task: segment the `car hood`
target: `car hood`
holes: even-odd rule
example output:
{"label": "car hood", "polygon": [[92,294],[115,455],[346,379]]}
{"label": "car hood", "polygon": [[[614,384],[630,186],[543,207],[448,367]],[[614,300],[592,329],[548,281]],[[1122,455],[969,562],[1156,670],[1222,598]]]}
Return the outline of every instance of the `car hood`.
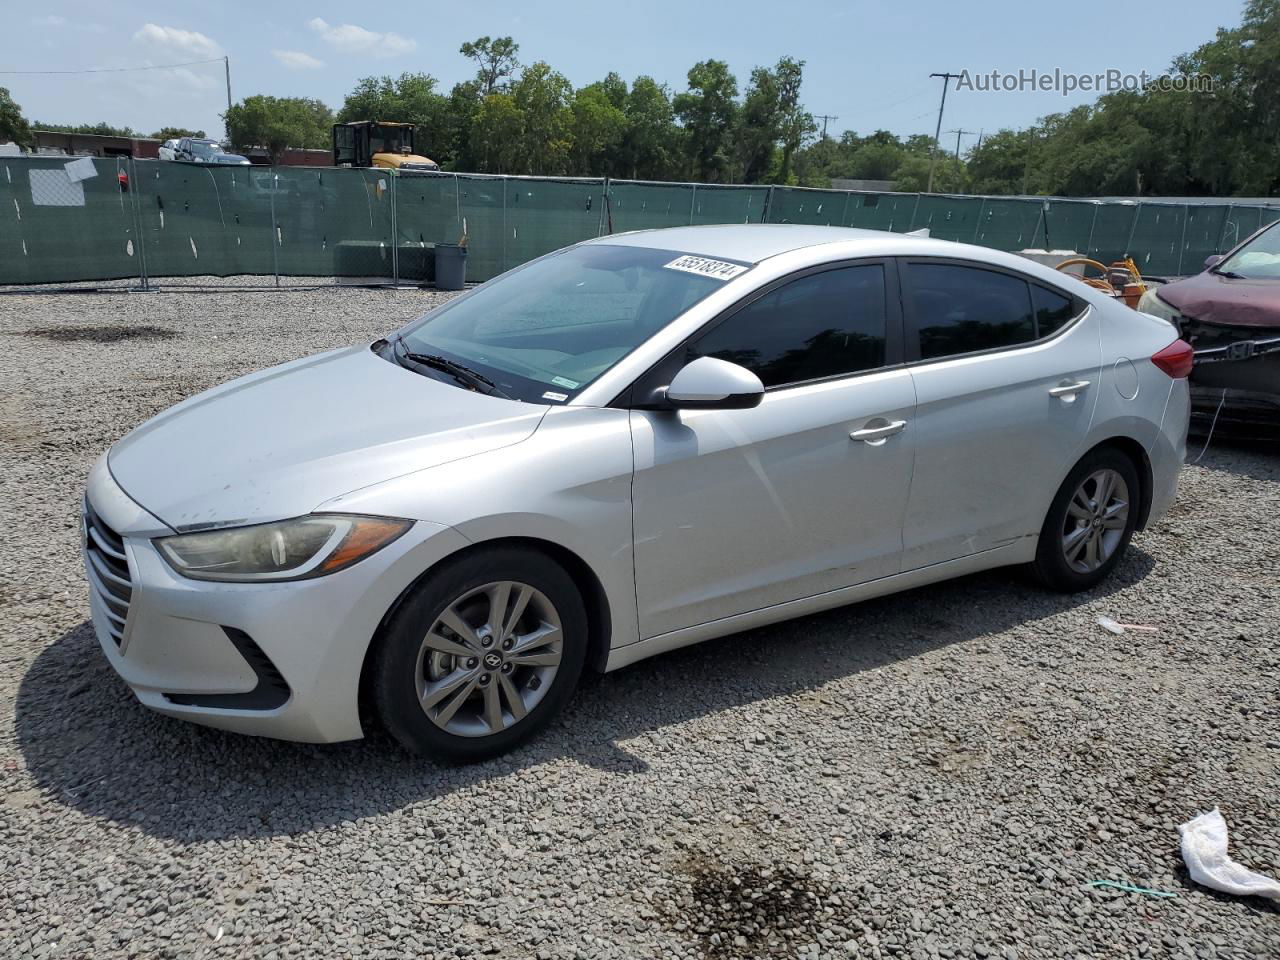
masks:
{"label": "car hood", "polygon": [[1232,279],[1206,271],[1192,277],[1156,288],[1157,295],[1185,316],[1207,323],[1269,327],[1280,327],[1280,279]]}
{"label": "car hood", "polygon": [[549,408],[480,394],[412,372],[381,358],[366,347],[353,347],[308,358],[246,376],[181,402],[135,429],[112,448],[107,459],[114,480],[139,504],[176,530],[272,521],[308,513],[326,500],[375,483],[519,442],[532,434]]}

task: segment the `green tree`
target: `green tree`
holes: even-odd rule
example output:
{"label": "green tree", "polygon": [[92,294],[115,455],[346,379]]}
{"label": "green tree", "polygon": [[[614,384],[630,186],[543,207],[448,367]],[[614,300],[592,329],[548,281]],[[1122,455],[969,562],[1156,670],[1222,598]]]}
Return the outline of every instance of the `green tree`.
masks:
{"label": "green tree", "polygon": [[542,60],[523,70],[519,79],[512,85],[511,94],[514,105],[521,117],[522,129],[520,140],[520,172],[535,175],[553,175],[566,173],[571,144],[570,139],[571,116],[569,106],[573,91],[569,81]]}
{"label": "green tree", "polygon": [[735,141],[737,148],[736,178],[746,183],[758,183],[764,181],[774,164],[774,157],[782,125],[782,112],[778,79],[774,72],[766,68],[757,67],[752,72],[750,82],[741,107]]}
{"label": "green tree", "polygon": [[781,142],[780,167],[776,176],[778,182],[789,183],[792,178],[792,164],[794,156],[818,130],[812,115],[801,106],[799,97],[803,73],[804,61],[797,61],[789,57],[782,57],[773,71],[778,92],[778,131]]}
{"label": "green tree", "polygon": [[696,179],[706,182],[726,182],[733,167],[733,144],[739,113],[737,82],[724,61],[707,60],[697,63],[688,73],[688,90],[677,95],[673,101],[673,108],[685,131],[685,146],[690,172]]}
{"label": "green tree", "polygon": [[436,79],[428,74],[406,72],[395,78],[388,76],[362,78],[345,100],[337,115],[338,122],[373,120],[416,124],[416,143],[417,152],[441,163],[452,160],[456,153],[456,137],[449,99],[436,91]]}
{"label": "green tree", "polygon": [[[570,170],[577,175],[602,176],[610,175],[619,169],[619,149],[627,126],[627,118],[623,109],[616,105],[610,91],[605,83],[596,83],[583,88],[575,94],[569,110]],[[621,99],[625,105],[625,88]]]}
{"label": "green tree", "polygon": [[636,78],[626,98],[624,109],[626,123],[620,148],[620,173],[633,179],[667,179],[675,175],[679,163],[681,130],[675,125],[672,104],[667,88],[648,76],[641,76]]}
{"label": "green tree", "polygon": [[0,142],[13,142],[22,147],[28,146],[32,141],[30,126],[22,113],[21,108],[12,98],[7,88],[0,87]]}
{"label": "green tree", "polygon": [[330,145],[333,115],[329,108],[317,100],[302,98],[280,98],[264,95],[253,95],[230,107],[224,116],[228,126],[230,141],[241,150],[256,146],[266,148],[275,163],[286,148],[323,148]]}
{"label": "green tree", "polygon": [[511,94],[493,93],[483,98],[476,111],[468,131],[470,155],[476,159],[475,167],[479,172],[502,173],[519,173],[521,168],[524,122],[522,114]]}
{"label": "green tree", "polygon": [[494,38],[485,35],[474,41],[462,43],[459,51],[462,55],[475,61],[477,65],[477,82],[480,95],[487,96],[504,87],[519,67],[517,56],[519,46],[510,36]]}
{"label": "green tree", "polygon": [[206,134],[204,130],[195,130],[179,127],[163,127],[150,135],[150,138],[158,140],[179,139],[186,137],[200,138],[201,139],[206,138]]}
{"label": "green tree", "polygon": [[32,124],[34,129],[45,130],[64,133],[129,138],[138,137],[138,133],[129,127],[116,127],[104,122],[93,124],[54,124],[38,122]]}

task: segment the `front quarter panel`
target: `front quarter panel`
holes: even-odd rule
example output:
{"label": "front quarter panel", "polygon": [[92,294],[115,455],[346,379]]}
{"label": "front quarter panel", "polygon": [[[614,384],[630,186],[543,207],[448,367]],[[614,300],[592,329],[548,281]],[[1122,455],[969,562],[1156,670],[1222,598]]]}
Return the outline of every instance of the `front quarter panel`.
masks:
{"label": "front quarter panel", "polygon": [[510,538],[544,540],[574,553],[593,571],[605,594],[612,629],[611,648],[638,640],[632,544],[632,445],[628,410],[566,406],[551,410],[531,437],[515,445],[418,472],[348,493],[320,505],[318,511],[349,511],[427,520],[453,528],[471,544]]}

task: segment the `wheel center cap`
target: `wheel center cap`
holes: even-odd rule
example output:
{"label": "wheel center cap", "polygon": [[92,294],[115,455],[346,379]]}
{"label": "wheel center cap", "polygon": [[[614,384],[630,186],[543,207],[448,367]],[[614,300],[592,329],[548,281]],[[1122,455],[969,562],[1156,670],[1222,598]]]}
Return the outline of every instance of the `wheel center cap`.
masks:
{"label": "wheel center cap", "polygon": [[502,665],[502,657],[496,652],[488,652],[483,659],[483,663],[486,668],[492,670],[496,669]]}

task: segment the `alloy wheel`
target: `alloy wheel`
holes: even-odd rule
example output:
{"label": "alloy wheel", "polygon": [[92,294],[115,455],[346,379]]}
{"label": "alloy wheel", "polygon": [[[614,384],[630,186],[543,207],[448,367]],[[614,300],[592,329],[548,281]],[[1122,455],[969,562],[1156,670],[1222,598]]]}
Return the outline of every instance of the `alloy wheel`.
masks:
{"label": "alloy wheel", "polygon": [[1088,475],[1075,491],[1068,503],[1062,539],[1063,555],[1069,567],[1079,573],[1092,573],[1108,561],[1124,539],[1131,507],[1127,483],[1119,472],[1110,468],[1103,468]]}
{"label": "alloy wheel", "polygon": [[499,581],[472,589],[445,606],[421,642],[414,678],[419,702],[431,722],[452,735],[481,738],[501,732],[521,721],[547,694],[559,668],[563,652],[563,630],[559,614],[547,596],[529,584],[513,581]]}

